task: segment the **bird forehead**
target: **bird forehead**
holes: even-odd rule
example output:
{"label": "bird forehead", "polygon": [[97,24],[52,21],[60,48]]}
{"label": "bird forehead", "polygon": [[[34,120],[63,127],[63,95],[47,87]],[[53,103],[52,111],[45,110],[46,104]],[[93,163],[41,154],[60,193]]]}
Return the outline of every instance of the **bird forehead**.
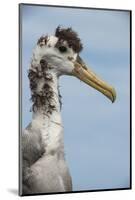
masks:
{"label": "bird forehead", "polygon": [[58,38],[52,35],[53,36],[48,36],[47,45],[51,46],[55,46],[58,40]]}
{"label": "bird forehead", "polygon": [[58,38],[57,37],[52,35],[51,36],[45,35],[47,36],[42,36],[38,39],[37,44],[38,46],[43,47],[47,46],[50,47],[54,47],[56,44],[58,40]]}

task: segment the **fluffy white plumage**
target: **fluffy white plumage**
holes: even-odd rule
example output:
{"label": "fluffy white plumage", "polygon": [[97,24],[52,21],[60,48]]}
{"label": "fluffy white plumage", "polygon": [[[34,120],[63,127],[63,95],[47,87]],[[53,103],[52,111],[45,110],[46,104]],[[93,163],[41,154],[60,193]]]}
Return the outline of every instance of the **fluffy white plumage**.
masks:
{"label": "fluffy white plumage", "polygon": [[[27,166],[24,166],[24,171],[23,190],[23,194],[42,193],[48,193],[59,192],[72,191],[72,184],[71,179],[64,155],[63,132],[63,128],[60,110],[59,96],[58,91],[58,79],[60,75],[66,74],[70,75],[73,69],[73,63],[67,58],[72,57],[72,60],[75,60],[78,54],[74,52],[72,48],[69,48],[65,40],[63,44],[67,49],[66,53],[61,53],[57,47],[56,49],[56,45],[58,41],[58,38],[54,36],[48,36],[46,45],[43,41],[34,48],[31,62],[30,69],[34,71],[41,68],[40,61],[44,58],[49,67],[46,71],[52,78],[52,81],[49,82],[49,85],[52,90],[53,94],[53,98],[51,102],[56,109],[49,115],[41,107],[35,112],[33,112],[33,116],[31,124],[24,130],[22,141],[27,140],[27,144],[25,147],[24,152],[27,151],[27,146],[30,144],[35,153],[35,144],[42,143],[42,149],[37,149],[44,152],[41,157],[41,154],[35,162]],[[38,82],[36,92],[39,95],[42,90],[43,85],[45,84],[45,80],[42,77]],[[31,140],[31,137],[35,138],[32,143],[28,140]],[[42,141],[39,142],[39,135]],[[23,159],[28,160],[29,158]],[[32,133],[35,132],[35,135]]]}

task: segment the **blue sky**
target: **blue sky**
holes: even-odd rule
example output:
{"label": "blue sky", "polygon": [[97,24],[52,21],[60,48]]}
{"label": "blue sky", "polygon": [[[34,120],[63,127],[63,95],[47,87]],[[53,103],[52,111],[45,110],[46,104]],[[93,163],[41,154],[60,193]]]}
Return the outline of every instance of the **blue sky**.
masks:
{"label": "blue sky", "polygon": [[29,82],[27,76],[27,71],[29,67],[32,50],[40,36],[44,34],[54,34],[55,28],[59,25],[66,27],[72,27],[79,35],[82,40],[84,48],[80,55],[90,67],[104,80],[114,86],[117,92],[117,100],[113,105],[106,97],[73,77],[64,76],[60,78],[60,86],[63,105],[62,110],[62,114],[64,126],[64,137],[66,158],[69,166],[73,181],[73,187],[74,191],[81,190],[116,188],[122,188],[129,187],[129,178],[130,140],[130,65],[130,43],[129,39],[130,35],[130,17],[129,12],[119,11],[95,10],[90,10],[67,8],[69,9],[62,8],[27,6],[21,6],[22,12],[22,63],[23,71],[22,75],[23,79],[23,111],[22,115],[23,119],[23,128],[25,128],[31,120],[31,114],[30,109],[31,105],[30,98]]}

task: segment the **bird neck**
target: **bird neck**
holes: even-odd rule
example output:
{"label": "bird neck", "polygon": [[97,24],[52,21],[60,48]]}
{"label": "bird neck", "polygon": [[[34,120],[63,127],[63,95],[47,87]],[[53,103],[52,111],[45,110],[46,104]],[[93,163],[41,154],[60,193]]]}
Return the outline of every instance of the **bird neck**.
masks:
{"label": "bird neck", "polygon": [[[36,91],[32,94],[33,108],[33,119],[35,120],[40,119],[40,123],[46,119],[54,119],[55,115],[56,116],[60,118],[61,115],[61,111],[60,113],[61,107],[61,102],[60,98],[61,98],[59,91],[58,80],[58,76],[54,72],[48,71],[47,71],[44,78],[41,78],[38,82],[36,87]],[[59,124],[60,120],[59,118],[58,122]]]}
{"label": "bird neck", "polygon": [[45,147],[45,152],[48,154],[52,153],[59,154],[63,156],[64,154],[63,135],[63,131],[60,108],[61,110],[61,107],[60,98],[58,82],[58,77],[56,73],[47,70],[43,77],[36,81],[37,85],[35,86],[30,86],[36,88],[32,90],[33,110],[33,114],[32,125],[34,129],[36,129],[40,130]]}

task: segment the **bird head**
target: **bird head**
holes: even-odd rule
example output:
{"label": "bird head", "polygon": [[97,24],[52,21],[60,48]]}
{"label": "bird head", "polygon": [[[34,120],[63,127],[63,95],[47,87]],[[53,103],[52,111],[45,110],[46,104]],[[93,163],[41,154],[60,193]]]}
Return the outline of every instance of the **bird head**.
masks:
{"label": "bird head", "polygon": [[79,38],[77,33],[70,28],[65,29],[60,27],[57,27],[54,35],[50,36],[46,35],[47,36],[42,36],[38,41],[36,47],[33,52],[32,66],[36,66],[40,64],[42,62],[47,62],[50,67],[50,70],[57,74],[58,76],[65,75],[69,75],[74,76],[78,78],[90,86],[94,88],[103,94],[107,97],[113,102],[115,101],[116,97],[116,93],[114,88],[105,82],[94,73],[85,63],[79,55],[79,54],[83,48],[80,38]]}

